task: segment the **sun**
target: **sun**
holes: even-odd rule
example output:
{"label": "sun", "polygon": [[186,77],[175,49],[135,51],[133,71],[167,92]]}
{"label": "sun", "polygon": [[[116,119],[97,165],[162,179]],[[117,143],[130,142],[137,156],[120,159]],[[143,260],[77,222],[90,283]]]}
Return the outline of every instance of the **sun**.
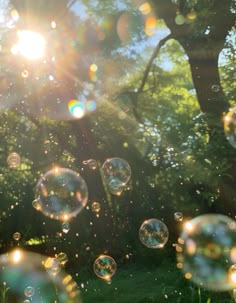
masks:
{"label": "sun", "polygon": [[28,30],[18,30],[17,33],[18,40],[17,42],[11,49],[12,54],[16,55],[20,55],[24,57],[29,60],[35,60],[39,59],[43,57],[45,53],[46,42],[44,38],[40,33]]}

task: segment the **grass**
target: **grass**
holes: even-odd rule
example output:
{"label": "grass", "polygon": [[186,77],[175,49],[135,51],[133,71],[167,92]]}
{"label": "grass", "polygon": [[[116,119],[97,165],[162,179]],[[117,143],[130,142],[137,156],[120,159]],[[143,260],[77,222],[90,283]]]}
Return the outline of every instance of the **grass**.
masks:
{"label": "grass", "polygon": [[114,276],[110,285],[98,278],[91,279],[85,282],[80,281],[83,303],[136,303],[162,303],[166,302],[171,303],[231,303],[235,302],[230,293],[213,293],[199,288],[183,278],[183,276],[180,271],[176,269],[175,264],[168,263],[164,263],[156,267],[154,265],[152,269],[148,269],[141,266],[132,266],[119,269]]}

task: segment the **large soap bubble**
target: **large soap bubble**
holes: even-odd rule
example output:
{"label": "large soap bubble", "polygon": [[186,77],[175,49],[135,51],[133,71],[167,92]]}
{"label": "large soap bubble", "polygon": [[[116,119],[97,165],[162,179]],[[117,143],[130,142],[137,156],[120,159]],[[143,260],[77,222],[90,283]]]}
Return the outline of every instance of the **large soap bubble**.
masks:
{"label": "large soap bubble", "polygon": [[232,280],[230,268],[236,261],[236,222],[229,217],[219,214],[206,214],[197,217],[185,223],[183,230],[176,247],[177,253],[177,267],[182,269],[186,277],[190,279],[198,285],[206,289],[214,291],[228,291],[236,287]]}
{"label": "large soap bubble", "polygon": [[108,159],[103,163],[102,168],[104,179],[107,185],[113,189],[115,185],[117,187],[118,187],[126,185],[130,179],[131,175],[131,169],[129,164],[126,160],[119,158],[115,157],[113,158]]}
{"label": "large soap bubble", "polygon": [[226,137],[230,144],[235,148],[236,148],[236,107],[232,109],[225,115],[224,120],[224,129]]}
{"label": "large soap bubble", "polygon": [[81,301],[77,285],[70,275],[66,274],[63,270],[56,276],[49,274],[43,265],[47,257],[34,253],[18,249],[16,249],[0,256],[0,283],[1,287],[6,287],[8,302],[14,302],[18,303],[27,302],[43,302],[47,303],[51,302],[66,303],[80,303]]}
{"label": "large soap bubble", "polygon": [[102,279],[108,282],[110,282],[113,275],[115,274],[116,270],[116,264],[115,260],[111,257],[107,255],[101,255],[95,260],[94,265],[94,271],[97,276]]}
{"label": "large soap bubble", "polygon": [[85,206],[87,202],[88,196],[88,191],[86,183],[80,175],[69,169],[56,167],[48,172],[40,178],[36,186],[35,194],[35,198],[38,202],[38,206],[37,209],[50,218],[59,220],[63,221],[67,221],[78,214]]}
{"label": "large soap bubble", "polygon": [[139,230],[139,237],[142,244],[149,248],[155,248],[153,249],[165,247],[164,246],[168,240],[169,234],[167,226],[161,221],[157,219],[153,218],[151,219],[145,220],[142,224]]}

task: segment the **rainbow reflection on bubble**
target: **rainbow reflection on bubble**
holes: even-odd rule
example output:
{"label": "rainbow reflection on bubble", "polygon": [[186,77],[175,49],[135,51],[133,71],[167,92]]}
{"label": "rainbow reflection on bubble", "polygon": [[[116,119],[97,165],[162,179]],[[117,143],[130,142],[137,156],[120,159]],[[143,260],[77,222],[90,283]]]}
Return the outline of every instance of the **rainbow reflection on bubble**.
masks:
{"label": "rainbow reflection on bubble", "polygon": [[69,112],[72,113],[70,114],[76,118],[80,118],[79,119],[83,117],[85,114],[85,107],[84,103],[76,100],[70,100],[68,103]]}
{"label": "rainbow reflection on bubble", "polygon": [[236,222],[229,217],[219,214],[206,214],[204,215],[198,216],[184,224],[183,230],[176,246],[177,256],[177,267],[182,269],[187,279],[190,279],[199,286],[212,291],[229,291],[236,287],[232,280],[232,267],[236,262]]}

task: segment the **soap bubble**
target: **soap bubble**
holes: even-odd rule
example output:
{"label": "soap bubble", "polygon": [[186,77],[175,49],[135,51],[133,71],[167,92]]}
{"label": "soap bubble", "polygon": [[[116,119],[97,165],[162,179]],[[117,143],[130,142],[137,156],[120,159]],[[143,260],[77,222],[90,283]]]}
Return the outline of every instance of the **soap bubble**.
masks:
{"label": "soap bubble", "polygon": [[216,93],[218,93],[220,90],[220,86],[218,85],[212,85],[212,91]]}
{"label": "soap bubble", "polygon": [[224,116],[224,129],[227,140],[228,140],[232,147],[236,148],[236,107],[232,109]]}
{"label": "soap bubble", "polygon": [[19,232],[15,232],[13,235],[13,239],[17,241],[19,241],[21,237],[21,234]]}
{"label": "soap bubble", "polygon": [[9,154],[7,158],[7,162],[8,164],[11,168],[15,168],[19,166],[21,162],[21,159],[19,154],[15,152],[13,152]]}
{"label": "soap bubble", "polygon": [[41,200],[37,199],[36,199],[32,201],[32,205],[36,210],[40,210],[42,206],[42,204]]}
{"label": "soap bubble", "polygon": [[97,276],[102,279],[109,282],[114,274],[115,274],[117,266],[115,260],[111,257],[107,255],[101,255],[95,260],[94,265],[94,271]]}
{"label": "soap bubble", "polygon": [[67,257],[66,253],[62,252],[57,255],[57,259],[59,260],[60,264],[65,265],[68,261],[68,255]]}
{"label": "soap bubble", "polygon": [[30,298],[34,295],[35,291],[34,287],[30,286],[29,286],[25,288],[24,292],[25,296]]}
{"label": "soap bubble", "polygon": [[166,243],[167,243],[169,235],[168,229],[166,225],[161,221],[157,219],[153,218],[151,219],[145,220],[142,224],[139,230],[139,237],[142,244],[149,248],[153,248],[155,249],[159,248],[163,248]]}
{"label": "soap bubble", "polygon": [[63,233],[68,233],[70,230],[70,226],[69,222],[63,222],[62,225],[62,229]]}
{"label": "soap bubble", "polygon": [[177,14],[175,18],[175,23],[178,25],[183,25],[186,21],[185,17],[181,14]]}
{"label": "soap bubble", "polygon": [[174,216],[175,221],[181,222],[183,219],[183,214],[180,212],[176,212],[175,211]]}
{"label": "soap bubble", "polygon": [[124,185],[127,184],[130,179],[131,175],[131,170],[130,166],[126,160],[119,158],[110,158],[105,161],[102,166],[102,170],[104,179],[110,188],[111,187],[115,184],[116,186],[120,185]]}
{"label": "soap bubble", "polygon": [[202,287],[214,291],[225,291],[232,290],[235,286],[230,277],[229,271],[230,267],[236,263],[236,222],[229,217],[219,214],[207,214],[196,217],[185,224],[183,230],[176,246],[177,254],[177,267],[182,268],[183,272],[191,278],[193,282]]}
{"label": "soap bubble", "polygon": [[47,271],[49,274],[54,276],[58,274],[60,272],[62,267],[60,261],[56,258],[54,258],[48,257],[44,263],[44,266]]}
{"label": "soap bubble", "polygon": [[63,270],[55,276],[50,275],[45,269],[43,265],[45,258],[46,257],[39,254],[17,249],[19,250],[14,250],[0,256],[0,284],[5,285],[8,290],[7,293],[7,302],[21,302],[28,303],[32,301],[35,302],[49,302],[72,303],[81,303],[78,287],[74,280]]}
{"label": "soap bubble", "polygon": [[36,186],[35,195],[35,199],[40,201],[40,207],[37,209],[50,218],[65,221],[67,221],[76,216],[85,206],[87,202],[88,196],[88,191],[87,186],[84,180],[80,175],[69,169],[56,167],[48,172],[40,178]]}
{"label": "soap bubble", "polygon": [[101,209],[101,206],[99,202],[94,201],[92,204],[92,211],[96,213],[99,213]]}

